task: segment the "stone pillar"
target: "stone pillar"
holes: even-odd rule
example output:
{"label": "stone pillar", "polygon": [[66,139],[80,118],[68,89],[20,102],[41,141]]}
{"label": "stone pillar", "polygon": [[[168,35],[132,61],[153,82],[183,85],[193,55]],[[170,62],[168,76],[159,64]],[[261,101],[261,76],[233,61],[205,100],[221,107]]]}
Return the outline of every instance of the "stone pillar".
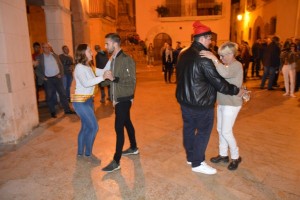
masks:
{"label": "stone pillar", "polygon": [[14,1],[0,0],[0,81],[0,144],[16,143],[23,137],[29,134],[33,128],[37,126],[39,122],[36,98],[34,78],[31,55],[29,35],[25,1]]}
{"label": "stone pillar", "polygon": [[71,17],[71,13],[69,9],[69,6],[68,8],[61,5],[47,5],[43,7],[45,12],[46,26],[46,32],[48,40],[51,44],[52,45],[55,52],[55,53],[59,54],[63,53],[61,48],[63,45],[67,45],[69,47],[70,51],[70,55],[73,55],[73,47],[72,34]]}

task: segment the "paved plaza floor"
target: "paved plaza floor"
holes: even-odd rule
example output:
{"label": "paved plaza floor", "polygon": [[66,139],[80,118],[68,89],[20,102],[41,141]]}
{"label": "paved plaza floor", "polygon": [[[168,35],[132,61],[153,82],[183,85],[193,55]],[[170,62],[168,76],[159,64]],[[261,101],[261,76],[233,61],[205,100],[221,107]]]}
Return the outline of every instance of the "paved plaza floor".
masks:
{"label": "paved plaza floor", "polygon": [[[252,200],[300,200],[300,92],[296,93],[297,98],[284,97],[281,88],[271,91],[259,89],[260,79],[250,79],[244,84],[252,91],[252,100],[244,105],[239,114],[234,127],[234,131],[243,160],[239,167],[236,171],[229,171],[226,164],[213,164],[208,159],[218,154],[218,135],[214,126],[206,153],[207,163],[218,170],[217,175],[208,175],[192,172],[190,166],[186,164],[185,152],[182,143],[182,121],[180,108],[175,98],[175,84],[168,84],[164,82],[160,66],[149,68],[143,65],[137,65],[137,86],[135,99],[131,111],[131,116],[135,129],[140,155],[123,156],[121,160],[121,170],[110,173],[106,173],[100,170],[111,161],[115,150],[114,111],[110,102],[100,103],[99,94],[95,97],[95,111],[99,125],[99,130],[94,145],[93,153],[102,160],[100,165],[95,165],[76,159],[77,145],[77,135],[80,128],[80,119],[76,116],[64,115],[61,109],[57,119],[51,118],[46,106],[41,103],[39,107],[40,125],[32,131],[32,135],[16,146],[1,146],[2,154],[0,158],[0,200],[106,200]],[[124,149],[129,146],[127,135]],[[283,86],[281,75],[278,82]]]}

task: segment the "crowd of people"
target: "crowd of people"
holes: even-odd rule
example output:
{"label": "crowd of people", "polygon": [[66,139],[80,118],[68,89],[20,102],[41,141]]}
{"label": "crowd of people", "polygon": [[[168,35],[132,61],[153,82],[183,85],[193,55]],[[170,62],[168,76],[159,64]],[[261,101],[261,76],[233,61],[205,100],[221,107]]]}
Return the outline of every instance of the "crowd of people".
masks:
{"label": "crowd of people", "polygon": [[[264,88],[266,80],[268,79],[268,90],[272,90],[278,86],[277,81],[279,73],[283,74],[285,90],[284,96],[296,97],[294,93],[299,90],[300,72],[300,40],[287,39],[282,45],[278,36],[264,39],[257,39],[250,49],[248,42],[242,41],[240,45],[229,41],[222,44],[218,47],[212,37],[212,32],[210,28],[196,20],[193,24],[193,41],[189,47],[183,48],[178,40],[175,50],[170,43],[165,43],[161,49],[162,69],[166,83],[172,83],[171,78],[174,70],[176,70],[176,98],[180,106],[183,123],[183,144],[186,155],[186,161],[192,171],[207,174],[216,174],[217,170],[207,164],[205,154],[212,130],[214,121],[214,107],[217,102],[217,131],[219,135],[219,151],[217,156],[210,158],[211,163],[230,162],[227,168],[231,170],[236,170],[242,160],[233,131],[234,124],[243,104],[243,98],[248,92],[242,85],[246,81],[249,67],[252,62],[251,76],[261,78],[260,89]],[[93,145],[99,128],[94,109],[94,96],[99,87],[101,91],[101,103],[105,102],[105,89],[108,89],[107,100],[111,101],[115,111],[115,121],[116,143],[115,151],[112,161],[101,170],[111,172],[120,169],[120,162],[122,155],[135,155],[139,153],[135,136],[135,129],[130,117],[130,112],[134,97],[136,82],[136,65],[134,60],[121,49],[121,37],[116,33],[110,33],[105,36],[105,51],[98,45],[93,46],[96,52],[94,67],[92,50],[88,44],[81,44],[77,46],[74,60],[69,54],[69,49],[67,45],[62,46],[62,54],[56,55],[49,43],[40,44],[36,42],[33,46],[34,50],[32,56],[37,88],[43,85],[45,89],[47,103],[50,111],[51,117],[56,118],[56,105],[59,97],[59,101],[64,109],[65,114],[77,114],[81,122],[81,128],[78,134],[78,144],[77,157],[99,165],[100,159],[93,155]],[[153,66],[154,58],[154,48],[151,42],[147,49],[148,64]],[[126,129],[130,144],[129,148],[123,151],[124,141],[124,129]],[[74,111],[70,108],[69,101],[73,104]],[[263,76],[259,75],[263,65]]]}

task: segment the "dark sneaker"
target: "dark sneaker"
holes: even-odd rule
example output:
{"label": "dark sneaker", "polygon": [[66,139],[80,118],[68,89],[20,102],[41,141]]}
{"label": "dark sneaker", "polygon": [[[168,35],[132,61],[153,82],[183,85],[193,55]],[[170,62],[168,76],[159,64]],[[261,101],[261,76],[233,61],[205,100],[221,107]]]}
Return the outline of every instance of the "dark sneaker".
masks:
{"label": "dark sneaker", "polygon": [[76,114],[76,112],[71,110],[67,111],[66,110],[65,114]]}
{"label": "dark sneaker", "polygon": [[232,160],[228,167],[229,170],[236,170],[237,169],[239,164],[242,160],[242,158],[240,157],[237,159],[232,159]]}
{"label": "dark sneaker", "polygon": [[227,163],[229,162],[229,157],[227,156],[223,156],[217,155],[219,156],[213,157],[209,160],[213,163],[218,163],[222,161],[222,162]]}
{"label": "dark sneaker", "polygon": [[114,159],[112,162],[102,169],[102,171],[108,172],[112,172],[120,169],[120,165],[117,163],[116,162]]}
{"label": "dark sneaker", "polygon": [[57,117],[56,113],[51,113],[51,117],[53,118],[57,118]]}
{"label": "dark sneaker", "polygon": [[139,154],[139,152],[138,148],[132,149],[130,148],[126,149],[128,150],[122,151],[122,155],[135,155]]}
{"label": "dark sneaker", "polygon": [[99,165],[101,162],[101,160],[94,155],[93,154],[89,156],[84,156],[84,160],[85,160],[90,163]]}

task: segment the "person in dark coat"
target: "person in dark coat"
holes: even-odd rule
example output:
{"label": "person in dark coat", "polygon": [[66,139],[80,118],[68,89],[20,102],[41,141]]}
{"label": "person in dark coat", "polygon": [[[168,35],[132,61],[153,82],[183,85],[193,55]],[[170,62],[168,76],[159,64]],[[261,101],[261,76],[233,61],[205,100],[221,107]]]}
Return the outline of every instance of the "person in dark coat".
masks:
{"label": "person in dark coat", "polygon": [[276,77],[276,71],[279,70],[280,64],[280,55],[281,51],[279,45],[279,37],[275,36],[273,36],[271,40],[269,38],[269,43],[266,48],[263,54],[263,58],[264,72],[261,83],[260,88],[262,89],[264,88],[267,77],[269,74],[268,86],[267,90],[274,90],[273,85],[274,81]]}
{"label": "person in dark coat", "polygon": [[214,120],[214,107],[218,91],[224,94],[241,96],[245,91],[234,85],[228,83],[217,71],[213,62],[219,63],[218,60],[211,61],[210,59],[202,57],[199,54],[201,50],[209,51],[209,46],[211,42],[212,33],[210,28],[206,26],[199,21],[195,21],[193,25],[194,28],[193,41],[190,47],[183,49],[180,53],[176,67],[177,75],[176,97],[181,109],[183,121],[183,142],[186,154],[187,164],[191,165],[192,171],[207,174],[216,174],[217,170],[209,166],[205,161],[205,153],[209,140],[213,126]]}
{"label": "person in dark coat", "polygon": [[[106,53],[106,52],[103,51],[99,45],[95,45],[95,50],[97,53],[95,57],[96,65],[96,67],[100,69],[104,69],[108,61],[108,57]],[[105,103],[105,98],[106,96],[105,91],[105,87],[100,85],[102,84],[100,83],[99,82],[99,86],[101,94],[101,98],[100,102],[103,103]],[[110,87],[109,85],[107,86],[108,90],[108,100],[110,100]]]}

